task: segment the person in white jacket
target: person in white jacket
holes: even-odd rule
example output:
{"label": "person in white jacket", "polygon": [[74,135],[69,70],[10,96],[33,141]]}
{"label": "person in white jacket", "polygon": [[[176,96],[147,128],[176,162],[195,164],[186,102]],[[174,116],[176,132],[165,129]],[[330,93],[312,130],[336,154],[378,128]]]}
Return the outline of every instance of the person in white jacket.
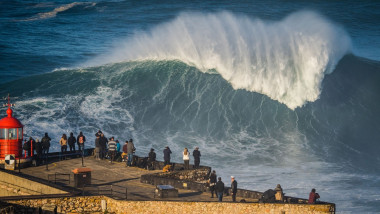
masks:
{"label": "person in white jacket", "polygon": [[184,167],[186,170],[190,169],[189,164],[190,154],[187,148],[185,148],[183,152]]}

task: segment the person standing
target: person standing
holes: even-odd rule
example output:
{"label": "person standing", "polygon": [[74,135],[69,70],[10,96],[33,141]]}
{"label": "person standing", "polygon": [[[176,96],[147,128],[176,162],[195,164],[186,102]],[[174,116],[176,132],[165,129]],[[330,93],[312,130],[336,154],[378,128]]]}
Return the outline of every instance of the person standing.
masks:
{"label": "person standing", "polygon": [[127,148],[128,152],[127,150],[128,157],[127,166],[131,166],[132,164],[133,158],[133,154],[135,151],[135,147],[133,141],[133,139],[129,139],[131,140],[128,143]]}
{"label": "person standing", "polygon": [[317,199],[321,198],[320,197],[318,193],[315,192],[317,191],[313,188],[310,193],[309,196],[309,198],[308,203],[311,204],[315,204]]}
{"label": "person standing", "polygon": [[96,160],[100,160],[100,135],[96,135],[95,144],[95,158]]}
{"label": "person standing", "polygon": [[197,146],[193,152],[194,162],[194,168],[199,168],[200,162],[200,158],[201,154],[199,150],[199,146],[198,148]]}
{"label": "person standing", "polygon": [[170,154],[172,153],[169,147],[167,145],[163,151],[164,155],[164,163],[165,167],[166,165],[170,165]]}
{"label": "person standing", "polygon": [[106,157],[107,151],[107,146],[108,140],[104,135],[102,132],[100,135],[100,159],[104,159]]}
{"label": "person standing", "polygon": [[188,170],[190,169],[189,164],[190,154],[187,148],[185,148],[183,152],[184,167],[187,171]]}
{"label": "person standing", "polygon": [[61,152],[62,154],[66,152],[67,150],[67,138],[66,134],[63,134],[59,142],[61,147]]}
{"label": "person standing", "polygon": [[42,157],[42,147],[41,143],[37,137],[36,142],[35,148],[37,156],[36,161],[37,159],[37,161],[38,166]]}
{"label": "person standing", "polygon": [[35,147],[35,142],[33,138],[31,136],[29,139],[25,144],[25,150],[27,153],[28,157],[30,157],[33,152],[34,148],[31,147]]}
{"label": "person standing", "polygon": [[221,180],[221,176],[220,178],[219,176],[218,181],[216,184],[216,190],[218,197],[218,201],[221,202],[222,202],[224,190],[224,184]]}
{"label": "person standing", "polygon": [[236,202],[237,185],[237,182],[234,177],[235,176],[231,176],[231,189],[232,201],[235,202]]}
{"label": "person standing", "polygon": [[114,137],[111,137],[110,141],[108,143],[108,147],[109,155],[111,160],[110,162],[112,163],[114,158],[117,146],[115,140],[114,142]]}
{"label": "person standing", "polygon": [[46,158],[49,152],[51,138],[48,135],[48,133],[45,133],[45,136],[41,139],[42,149],[42,153]]}
{"label": "person standing", "polygon": [[75,153],[76,149],[75,151],[75,146],[76,140],[72,132],[71,132],[69,137],[68,140],[68,141],[70,152],[74,151]]}
{"label": "person standing", "polygon": [[152,147],[148,155],[148,163],[150,168],[148,168],[153,170],[155,169],[156,153],[155,153],[153,148]]}
{"label": "person standing", "polygon": [[213,170],[209,178],[210,189],[211,193],[211,198],[214,198],[214,191],[216,196],[217,196],[216,187],[217,180],[217,176],[215,170]]}
{"label": "person standing", "polygon": [[37,137],[36,141],[36,145],[35,146],[37,155],[37,159],[41,159],[42,155],[42,146],[40,141]]}
{"label": "person standing", "polygon": [[122,158],[124,162],[125,160],[127,166],[127,162],[128,147],[128,141],[129,140],[125,141],[125,143],[122,148],[123,153],[122,154]]}
{"label": "person standing", "polygon": [[117,144],[116,152],[119,153],[120,151],[121,146],[118,140],[116,140],[116,146]]}
{"label": "person standing", "polygon": [[86,139],[82,132],[80,132],[80,133],[77,137],[77,141],[78,147],[82,154],[83,157],[84,155],[84,144],[86,140]]}

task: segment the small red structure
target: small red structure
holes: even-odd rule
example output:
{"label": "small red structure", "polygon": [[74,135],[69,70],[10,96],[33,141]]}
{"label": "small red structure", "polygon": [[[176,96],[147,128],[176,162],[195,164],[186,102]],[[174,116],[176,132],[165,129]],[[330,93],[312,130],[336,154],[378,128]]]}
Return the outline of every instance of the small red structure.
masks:
{"label": "small red structure", "polygon": [[21,122],[17,119],[13,117],[12,116],[13,111],[12,111],[10,101],[9,94],[8,97],[8,105],[7,103],[8,108],[6,112],[8,116],[0,120],[0,159],[4,159],[6,155],[10,154],[14,154],[16,159],[17,158],[22,158],[22,150],[23,130],[23,126]]}

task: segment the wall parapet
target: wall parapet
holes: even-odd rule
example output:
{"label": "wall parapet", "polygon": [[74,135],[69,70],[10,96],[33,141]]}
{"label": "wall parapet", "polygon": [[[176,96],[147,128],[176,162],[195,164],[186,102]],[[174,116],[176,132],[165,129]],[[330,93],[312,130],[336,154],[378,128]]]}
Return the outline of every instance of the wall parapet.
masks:
{"label": "wall parapet", "polygon": [[55,194],[68,194],[68,192],[51,186],[47,185],[25,178],[15,175],[14,173],[2,171],[0,169],[0,184],[1,182],[0,188],[3,190],[8,190],[3,192],[1,196],[6,196],[29,195],[34,195]]}
{"label": "wall parapet", "polygon": [[[65,214],[66,213],[104,213],[103,207],[109,213],[160,213],[164,214],[171,213],[199,213],[266,213],[282,214],[284,213],[301,214],[317,214],[334,213],[335,208],[335,204],[292,204],[270,203],[241,203],[219,202],[193,202],[157,201],[127,201],[117,200],[103,196],[92,196],[88,197],[69,197],[46,199],[39,199],[17,200],[6,201],[7,204],[13,205],[16,212],[22,212],[21,209],[28,210],[35,212],[41,209],[42,212],[56,212]],[[0,207],[0,212],[5,207]]]}

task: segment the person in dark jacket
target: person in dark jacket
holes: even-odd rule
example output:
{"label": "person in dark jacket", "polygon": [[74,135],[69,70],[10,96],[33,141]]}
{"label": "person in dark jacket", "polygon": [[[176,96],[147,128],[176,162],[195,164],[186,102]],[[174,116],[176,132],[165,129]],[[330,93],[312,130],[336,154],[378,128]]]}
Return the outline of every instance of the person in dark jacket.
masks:
{"label": "person in dark jacket", "polygon": [[148,155],[148,165],[150,169],[154,170],[155,166],[156,157],[156,153],[155,153],[153,148],[152,147]]}
{"label": "person in dark jacket", "polygon": [[198,148],[197,146],[193,152],[194,162],[194,168],[199,168],[200,162],[200,158],[201,154],[199,150],[199,146]]}
{"label": "person in dark jacket", "polygon": [[149,157],[149,161],[156,161],[156,153],[155,153],[153,148],[151,148],[151,149],[148,156]]}
{"label": "person in dark jacket", "polygon": [[35,150],[36,150],[37,159],[43,158],[42,157],[42,148],[41,141],[40,143],[38,137],[36,140]]}
{"label": "person in dark jacket", "polygon": [[215,191],[216,186],[215,186],[217,182],[217,176],[215,171],[214,169],[210,175],[209,180],[211,194],[211,198],[215,197],[214,196],[214,191],[216,196],[217,196],[216,189]]}
{"label": "person in dark jacket", "polygon": [[36,143],[34,147],[35,147],[36,155],[37,156],[34,156],[37,163],[37,165],[39,165],[41,161],[42,157],[42,145],[38,138],[36,139]]}
{"label": "person in dark jacket", "polygon": [[24,150],[28,153],[27,154],[29,158],[33,152],[34,149],[35,151],[35,142],[33,138],[31,136],[28,141],[27,141],[25,146],[26,150]]}
{"label": "person in dark jacket", "polygon": [[106,157],[107,151],[107,146],[108,140],[104,135],[102,132],[100,135],[100,159],[104,159]]}
{"label": "person in dark jacket", "polygon": [[68,143],[70,151],[70,152],[74,151],[74,152],[76,151],[75,148],[76,139],[71,131],[69,138],[68,139]]}
{"label": "person in dark jacket", "polygon": [[224,190],[224,184],[221,180],[221,176],[220,178],[219,176],[218,181],[216,184],[216,189],[215,187],[218,197],[218,201],[221,202],[222,202]]}
{"label": "person in dark jacket", "polygon": [[166,165],[170,165],[170,154],[172,153],[169,147],[167,145],[163,151],[164,155],[164,163],[165,167]]}
{"label": "person in dark jacket", "polygon": [[79,150],[80,151],[81,151],[83,157],[84,153],[84,146],[86,139],[82,132],[80,132],[80,133],[77,137],[77,142]]}
{"label": "person in dark jacket", "polygon": [[42,149],[42,154],[46,157],[48,155],[49,151],[51,138],[48,135],[48,133],[45,133],[45,136],[41,139]]}
{"label": "person in dark jacket", "polygon": [[232,201],[235,202],[236,202],[237,185],[237,182],[234,177],[235,176],[231,176],[231,189]]}

